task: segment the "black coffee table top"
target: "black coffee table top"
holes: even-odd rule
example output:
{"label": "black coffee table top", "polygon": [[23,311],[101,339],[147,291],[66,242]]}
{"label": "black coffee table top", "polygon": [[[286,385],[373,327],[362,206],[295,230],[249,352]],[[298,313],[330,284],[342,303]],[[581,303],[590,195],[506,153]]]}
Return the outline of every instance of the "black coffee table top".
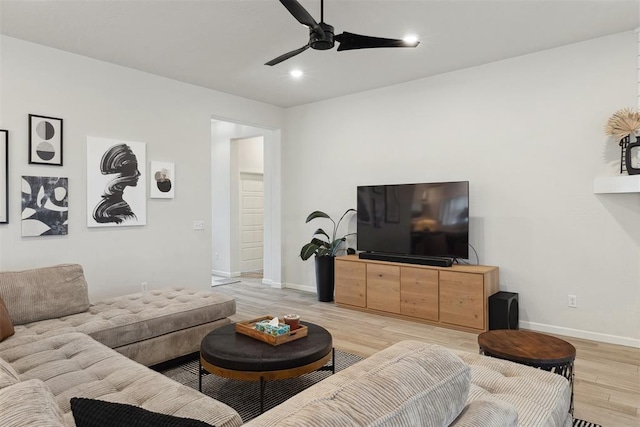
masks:
{"label": "black coffee table top", "polygon": [[332,351],[332,337],[327,330],[317,325],[306,322],[300,323],[308,327],[308,335],[303,338],[275,346],[236,332],[234,323],[229,325],[216,329],[205,336],[202,341],[200,350],[201,358],[215,366],[229,370],[258,372],[284,370],[300,367],[317,361]]}

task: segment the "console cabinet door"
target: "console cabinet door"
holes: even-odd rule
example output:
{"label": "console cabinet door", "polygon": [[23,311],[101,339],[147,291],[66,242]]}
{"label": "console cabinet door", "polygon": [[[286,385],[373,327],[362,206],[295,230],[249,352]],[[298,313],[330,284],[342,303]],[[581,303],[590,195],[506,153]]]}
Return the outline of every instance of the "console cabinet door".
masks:
{"label": "console cabinet door", "polygon": [[439,283],[440,287],[440,322],[482,330],[484,328],[484,276],[480,274],[441,271]]}
{"label": "console cabinet door", "polygon": [[336,258],[335,265],[335,300],[337,303],[346,304],[359,307],[366,307],[366,263],[344,261]]}
{"label": "console cabinet door", "polygon": [[421,268],[401,267],[400,276],[401,314],[428,320],[438,321],[438,300],[439,296],[438,287],[438,271]]}
{"label": "console cabinet door", "polygon": [[372,264],[367,264],[367,308],[393,313],[400,313],[400,267],[370,263]]}

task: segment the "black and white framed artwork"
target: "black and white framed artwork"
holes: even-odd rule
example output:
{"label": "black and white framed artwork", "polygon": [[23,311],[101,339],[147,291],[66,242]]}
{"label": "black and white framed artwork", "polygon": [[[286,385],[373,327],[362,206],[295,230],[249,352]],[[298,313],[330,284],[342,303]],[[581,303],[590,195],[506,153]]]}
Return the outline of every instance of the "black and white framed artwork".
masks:
{"label": "black and white framed artwork", "polygon": [[59,118],[49,117],[29,114],[29,164],[39,164],[63,166],[63,120]]}
{"label": "black and white framed artwork", "polygon": [[174,198],[175,190],[175,163],[151,161],[150,164],[150,198],[167,198],[169,199]]}
{"label": "black and white framed artwork", "polygon": [[117,140],[87,136],[87,227],[141,226],[146,224],[146,144],[142,142]]}
{"label": "black and white framed artwork", "polygon": [[68,234],[68,178],[29,176],[22,176],[22,236],[25,237]]}
{"label": "black and white framed artwork", "polygon": [[4,224],[8,223],[8,168],[9,164],[8,159],[8,138],[9,132],[6,130],[0,130],[0,224],[4,223]]}

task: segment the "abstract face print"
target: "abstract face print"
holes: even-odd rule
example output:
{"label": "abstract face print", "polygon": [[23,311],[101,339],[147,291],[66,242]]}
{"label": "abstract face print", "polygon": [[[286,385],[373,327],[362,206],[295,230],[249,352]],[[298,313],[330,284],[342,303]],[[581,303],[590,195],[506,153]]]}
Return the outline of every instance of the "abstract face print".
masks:
{"label": "abstract face print", "polygon": [[113,179],[110,181],[105,189],[100,202],[95,208],[93,212],[93,217],[96,222],[101,223],[107,223],[111,222],[119,224],[128,219],[137,219],[135,214],[129,205],[123,198],[124,189],[128,186],[135,187],[141,174],[138,168],[137,158],[129,146],[125,144],[119,144],[111,147],[103,154],[100,164],[101,173],[104,175],[112,175]]}
{"label": "abstract face print", "polygon": [[89,137],[87,146],[88,170],[87,184],[88,192],[88,227],[111,226],[144,225],[146,221],[146,201],[144,172],[145,158],[145,143],[114,140]]}

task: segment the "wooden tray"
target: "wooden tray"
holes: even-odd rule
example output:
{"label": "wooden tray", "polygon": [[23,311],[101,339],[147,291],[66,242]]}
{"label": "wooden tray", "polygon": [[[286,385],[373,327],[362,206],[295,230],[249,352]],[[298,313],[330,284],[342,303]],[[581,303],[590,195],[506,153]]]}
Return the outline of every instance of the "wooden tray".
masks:
{"label": "wooden tray", "polygon": [[308,327],[301,324],[299,328],[286,334],[275,336],[259,331],[255,329],[255,323],[260,321],[273,319],[273,316],[263,316],[258,318],[245,321],[237,322],[235,326],[236,333],[240,333],[275,346],[302,338],[307,336],[308,332]]}

